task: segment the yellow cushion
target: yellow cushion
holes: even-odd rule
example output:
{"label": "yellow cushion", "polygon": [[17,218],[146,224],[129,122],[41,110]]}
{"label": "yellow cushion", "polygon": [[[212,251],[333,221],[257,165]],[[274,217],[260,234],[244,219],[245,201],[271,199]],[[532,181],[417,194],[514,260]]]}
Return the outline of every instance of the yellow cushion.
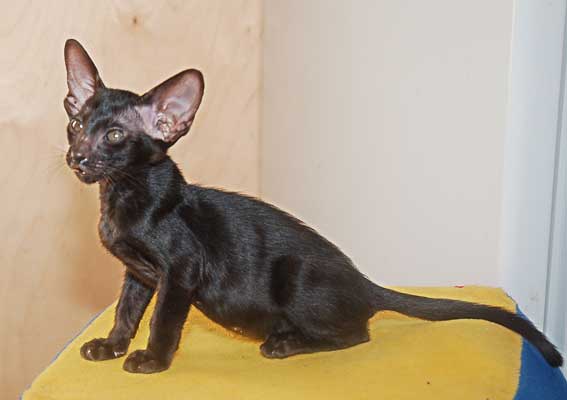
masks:
{"label": "yellow cushion", "polygon": [[[462,320],[439,322],[430,322],[409,318],[393,312],[380,312],[370,322],[371,341],[346,350],[297,356],[282,360],[267,360],[260,355],[258,347],[260,343],[241,338],[212,323],[193,307],[190,314],[181,343],[170,369],[161,373],[149,375],[130,374],[122,370],[124,358],[100,362],[91,362],[82,359],[79,353],[80,345],[93,338],[105,337],[112,326],[114,310],[113,304],[90,324],[33,383],[23,396],[24,400],[109,399],[176,399],[316,399],[389,399],[484,400],[513,399],[518,384],[522,343],[520,337],[504,328],[484,321]],[[431,297],[454,298],[501,306],[515,313],[515,303],[500,289],[477,287],[459,288],[404,288],[399,290]],[[149,321],[153,304],[148,309],[129,351],[145,348],[149,332]]]}

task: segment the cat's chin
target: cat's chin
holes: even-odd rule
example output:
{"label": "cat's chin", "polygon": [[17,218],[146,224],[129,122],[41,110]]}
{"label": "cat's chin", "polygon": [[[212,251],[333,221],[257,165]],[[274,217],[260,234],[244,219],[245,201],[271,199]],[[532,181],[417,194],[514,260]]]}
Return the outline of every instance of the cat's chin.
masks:
{"label": "cat's chin", "polygon": [[101,176],[96,175],[92,174],[87,174],[76,172],[75,174],[82,183],[89,184],[93,184],[97,182],[101,179]]}

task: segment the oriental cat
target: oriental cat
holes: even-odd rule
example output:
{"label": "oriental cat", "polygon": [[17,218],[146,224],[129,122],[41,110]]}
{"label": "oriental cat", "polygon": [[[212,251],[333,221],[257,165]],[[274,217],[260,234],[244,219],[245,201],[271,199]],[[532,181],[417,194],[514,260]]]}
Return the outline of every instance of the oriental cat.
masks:
{"label": "oriental cat", "polygon": [[266,358],[283,358],[299,354],[343,349],[369,341],[368,321],[377,311],[388,310],[431,321],[458,319],[482,319],[501,325],[523,336],[537,348],[551,366],[562,365],[562,357],[552,344],[526,319],[497,307],[446,299],[435,299],[400,293],[374,284],[361,273],[341,250],[296,218],[269,204],[248,196],[187,183],[178,167],[168,155],[168,149],[189,132],[203,97],[204,83],[202,72],[192,69],[184,70],[140,96],[129,91],[106,87],[89,55],[76,40],[67,40],[64,51],[68,90],[64,105],[69,118],[67,133],[69,145],[66,161],[81,182],[88,184],[99,183],[101,210],[99,234],[104,247],[125,265],[124,283],[116,309],[114,325],[107,337],[89,341],[82,346],[81,353],[86,360],[99,361],[125,356],[152,295],[157,297],[147,347],[129,353],[122,367],[131,373],[155,373],[169,368],[181,338],[182,328],[192,305],[221,326],[261,340],[260,353]]}

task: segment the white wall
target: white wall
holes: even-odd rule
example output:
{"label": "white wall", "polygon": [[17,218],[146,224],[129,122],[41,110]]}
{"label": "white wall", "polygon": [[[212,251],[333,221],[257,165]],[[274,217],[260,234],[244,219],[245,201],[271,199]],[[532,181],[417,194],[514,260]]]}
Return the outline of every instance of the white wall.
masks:
{"label": "white wall", "polygon": [[403,285],[498,284],[500,213],[509,64],[513,9],[513,0],[456,0],[417,1],[267,0],[265,4],[264,93],[261,153],[261,193],[264,198],[299,216],[337,244],[354,259],[360,269],[378,282]]}

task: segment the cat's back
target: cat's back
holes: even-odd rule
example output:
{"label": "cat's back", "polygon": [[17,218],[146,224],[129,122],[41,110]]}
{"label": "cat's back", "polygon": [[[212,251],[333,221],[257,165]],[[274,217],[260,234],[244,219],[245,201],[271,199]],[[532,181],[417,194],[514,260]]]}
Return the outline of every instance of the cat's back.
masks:
{"label": "cat's back", "polygon": [[236,192],[210,187],[189,184],[187,188],[189,196],[192,200],[191,203],[193,207],[210,216],[215,215],[225,223],[232,224],[236,227],[247,228],[254,227],[259,230],[262,227],[268,229],[273,228],[282,231],[312,231],[302,221],[277,207],[252,196]]}
{"label": "cat's back", "polygon": [[336,257],[346,257],[337,247],[308,226],[301,220],[273,205],[251,196],[215,188],[193,185],[188,185],[187,190],[188,195],[192,200],[191,212],[187,213],[187,218],[197,217],[195,224],[214,224],[217,228],[221,228],[227,236],[237,238],[237,242],[243,244],[249,243],[255,246],[263,246],[266,250],[275,255],[280,254],[326,255]]}

